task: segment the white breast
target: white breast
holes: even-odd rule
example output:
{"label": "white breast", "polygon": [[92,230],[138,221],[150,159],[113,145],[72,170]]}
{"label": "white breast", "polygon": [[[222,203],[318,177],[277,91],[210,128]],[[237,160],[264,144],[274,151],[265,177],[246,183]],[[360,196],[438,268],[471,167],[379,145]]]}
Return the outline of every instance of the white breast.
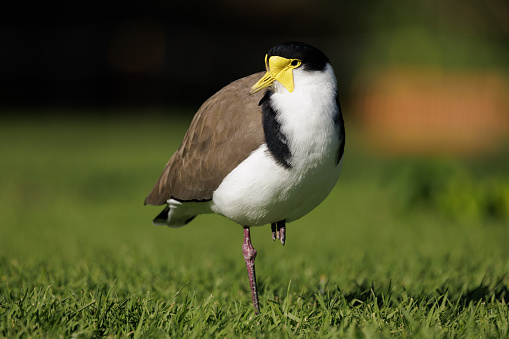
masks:
{"label": "white breast", "polygon": [[329,63],[323,72],[308,72],[298,69],[294,70],[295,90],[291,93],[277,82],[274,84],[275,92],[271,97],[273,107],[278,113],[277,118],[281,126],[281,131],[286,136],[291,154],[290,163],[292,167],[288,169],[276,163],[264,143],[226,177],[214,193],[211,208],[213,212],[223,215],[240,224],[248,226],[262,225],[282,220],[290,222],[307,214],[325,199],[334,186],[340,173],[341,163],[336,163],[340,143],[339,130],[333,119],[338,112],[336,101],[336,82],[332,68]]}

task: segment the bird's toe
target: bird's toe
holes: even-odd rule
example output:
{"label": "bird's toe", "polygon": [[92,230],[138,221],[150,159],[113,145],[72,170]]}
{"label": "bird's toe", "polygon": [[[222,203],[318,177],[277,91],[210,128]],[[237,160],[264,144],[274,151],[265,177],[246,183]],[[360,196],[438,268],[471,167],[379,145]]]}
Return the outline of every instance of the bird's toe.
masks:
{"label": "bird's toe", "polygon": [[277,239],[279,239],[284,247],[285,243],[286,237],[286,231],[285,220],[281,220],[276,223],[271,223],[272,238],[274,242]]}

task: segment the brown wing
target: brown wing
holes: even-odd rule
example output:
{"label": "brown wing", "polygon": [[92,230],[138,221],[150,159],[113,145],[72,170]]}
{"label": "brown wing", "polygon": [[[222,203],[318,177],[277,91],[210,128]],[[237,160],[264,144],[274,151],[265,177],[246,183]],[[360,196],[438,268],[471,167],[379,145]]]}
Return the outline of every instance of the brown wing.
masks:
{"label": "brown wing", "polygon": [[202,201],[212,199],[213,193],[228,174],[264,142],[264,138],[261,109],[258,104],[264,94],[260,92],[249,96],[249,89],[264,75],[260,72],[238,80],[223,88],[204,103],[195,115],[180,147],[170,159],[161,176],[146,199],[144,204],[163,205],[170,197],[182,201]]}

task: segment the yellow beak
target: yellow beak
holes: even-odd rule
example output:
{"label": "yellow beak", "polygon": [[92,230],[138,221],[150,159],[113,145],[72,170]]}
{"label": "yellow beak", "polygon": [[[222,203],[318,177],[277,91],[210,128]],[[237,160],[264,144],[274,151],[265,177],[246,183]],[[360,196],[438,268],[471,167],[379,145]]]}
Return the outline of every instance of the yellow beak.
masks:
{"label": "yellow beak", "polygon": [[267,54],[265,58],[266,68],[266,72],[264,76],[252,87],[249,93],[253,94],[263,89],[272,85],[276,80],[282,84],[289,92],[293,92],[294,88],[293,75],[293,69],[301,65],[301,61],[297,59],[289,59],[278,56],[271,56],[267,63]]}

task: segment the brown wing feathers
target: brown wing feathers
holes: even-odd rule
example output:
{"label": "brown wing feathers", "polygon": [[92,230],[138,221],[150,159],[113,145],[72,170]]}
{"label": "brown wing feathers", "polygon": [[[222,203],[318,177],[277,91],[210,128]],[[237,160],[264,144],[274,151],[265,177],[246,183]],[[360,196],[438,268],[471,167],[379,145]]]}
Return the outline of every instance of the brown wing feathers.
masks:
{"label": "brown wing feathers", "polygon": [[264,93],[260,92],[249,96],[249,90],[255,82],[262,77],[263,71],[238,80],[225,87],[210,98],[201,106],[193,119],[180,147],[170,159],[161,176],[146,199],[144,204],[163,205],[170,197],[182,201],[203,201],[212,199],[213,193],[228,174],[264,142],[261,108],[257,105]]}

